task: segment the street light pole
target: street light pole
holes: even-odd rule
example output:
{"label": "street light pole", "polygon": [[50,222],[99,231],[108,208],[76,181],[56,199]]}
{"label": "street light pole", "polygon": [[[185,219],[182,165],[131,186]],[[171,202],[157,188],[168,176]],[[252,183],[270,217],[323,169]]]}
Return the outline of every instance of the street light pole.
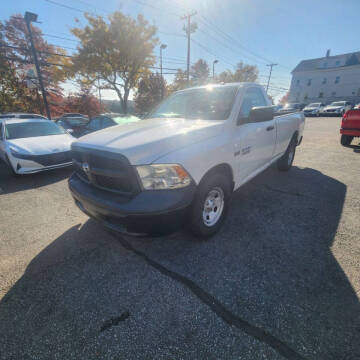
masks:
{"label": "street light pole", "polygon": [[167,45],[165,44],[161,44],[160,49],[160,73],[162,77],[162,50],[167,48]]}
{"label": "street light pole", "polygon": [[33,57],[38,77],[38,79],[43,98],[47,116],[51,120],[51,116],[46,96],[46,94],[43,82],[42,77],[41,71],[37,56],[36,50],[34,44],[30,23],[32,22],[36,22],[37,20],[38,15],[30,12],[25,12],[24,18],[25,20],[29,36],[31,47]]}
{"label": "street light pole", "polygon": [[213,63],[213,81],[215,78],[215,64],[219,62],[218,60],[214,60]]}
{"label": "street light pole", "polygon": [[160,47],[160,67],[161,83],[162,81],[161,86],[161,100],[163,97],[163,81],[162,64],[162,50],[166,49],[167,47],[167,45],[165,44],[161,44]]}
{"label": "street light pole", "polygon": [[272,73],[272,69],[273,67],[278,65],[279,64],[271,63],[273,64],[268,64],[266,65],[270,67],[270,71],[269,75],[266,89],[266,94],[268,91],[269,86]]}

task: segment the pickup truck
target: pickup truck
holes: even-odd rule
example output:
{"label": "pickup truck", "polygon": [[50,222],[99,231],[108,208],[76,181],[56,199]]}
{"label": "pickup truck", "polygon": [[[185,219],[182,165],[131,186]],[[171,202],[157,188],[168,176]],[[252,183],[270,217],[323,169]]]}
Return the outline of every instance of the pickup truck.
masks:
{"label": "pickup truck", "polygon": [[341,134],[341,145],[345,146],[349,146],[351,143],[354,137],[360,137],[360,109],[352,109],[354,110],[349,110],[343,115],[340,132]]}
{"label": "pickup truck", "polygon": [[82,137],[72,144],[73,160],[76,170],[69,180],[69,187],[76,204],[84,212],[115,231],[131,234],[161,234],[185,225],[198,237],[208,238],[219,230],[228,212],[231,193],[274,163],[282,172],[291,169],[297,145],[303,140],[304,116],[302,112],[292,113],[274,117],[274,109],[263,88],[256,83],[233,83],[197,87],[175,92],[162,103],[144,120],[110,128]]}

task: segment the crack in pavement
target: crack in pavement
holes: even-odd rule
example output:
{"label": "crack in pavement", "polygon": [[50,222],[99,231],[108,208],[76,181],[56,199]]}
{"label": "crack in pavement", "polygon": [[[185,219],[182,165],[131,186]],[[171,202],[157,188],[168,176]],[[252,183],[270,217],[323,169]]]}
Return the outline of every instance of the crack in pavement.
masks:
{"label": "crack in pavement", "polygon": [[112,234],[120,243],[125,249],[132,252],[143,259],[147,263],[164,275],[180,283],[189,289],[200,301],[206,305],[219,317],[230,326],[234,326],[257,340],[270,346],[280,354],[290,360],[305,360],[305,358],[292,349],[285,343],[261,328],[253,325],[237,316],[227,309],[223,304],[210,294],[204,290],[194,282],[188,278],[168,269],[159,263],[151,259],[144,253],[138,250],[134,247],[125,239],[112,233]]}
{"label": "crack in pavement", "polygon": [[100,330],[100,332],[102,332],[114,326],[116,326],[121,322],[126,320],[130,315],[129,311],[126,311],[119,316],[120,317],[115,317],[108,320],[104,322]]}

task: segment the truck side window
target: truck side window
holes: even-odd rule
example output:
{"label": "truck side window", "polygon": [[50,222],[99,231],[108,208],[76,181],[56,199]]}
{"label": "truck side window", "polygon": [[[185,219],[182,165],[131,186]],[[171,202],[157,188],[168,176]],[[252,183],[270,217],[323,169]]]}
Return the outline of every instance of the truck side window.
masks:
{"label": "truck side window", "polygon": [[[244,95],[238,118],[242,118],[243,119],[248,118],[249,115],[252,108],[255,107],[263,106],[267,106],[267,104],[261,90],[258,88],[249,88]],[[245,123],[247,121],[245,121],[241,123]]]}

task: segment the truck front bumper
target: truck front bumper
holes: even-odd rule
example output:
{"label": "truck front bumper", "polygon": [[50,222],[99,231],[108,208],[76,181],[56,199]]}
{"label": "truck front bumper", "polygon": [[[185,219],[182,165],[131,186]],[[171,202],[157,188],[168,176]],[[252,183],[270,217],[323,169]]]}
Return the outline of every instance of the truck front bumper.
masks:
{"label": "truck front bumper", "polygon": [[97,220],[107,227],[118,232],[136,235],[144,235],[146,234],[159,235],[173,231],[177,229],[183,225],[185,216],[191,204],[196,192],[196,186],[193,182],[188,186],[184,188],[169,190],[153,190],[143,191],[131,198],[97,188],[84,182],[74,173],[69,180],[69,187],[76,204],[81,210],[89,216]]}

